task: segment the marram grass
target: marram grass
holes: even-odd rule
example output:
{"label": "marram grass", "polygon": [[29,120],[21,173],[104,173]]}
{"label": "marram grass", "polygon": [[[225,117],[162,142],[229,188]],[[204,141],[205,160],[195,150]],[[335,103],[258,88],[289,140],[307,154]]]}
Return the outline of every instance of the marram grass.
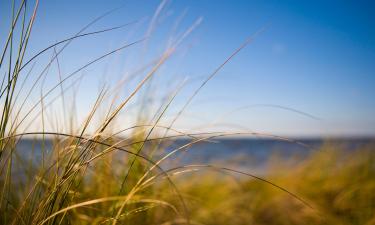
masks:
{"label": "marram grass", "polygon": [[[30,2],[13,3],[10,28],[1,52],[0,67],[2,74],[1,95],[0,152],[0,224],[219,224],[375,224],[375,175],[374,150],[372,145],[353,151],[340,151],[340,147],[333,145],[325,146],[291,167],[274,162],[274,169],[265,177],[213,165],[177,165],[166,169],[161,165],[175,155],[200,142],[209,142],[212,138],[233,135],[258,135],[281,139],[281,137],[251,132],[240,132],[186,133],[174,128],[174,123],[197,94],[221,69],[228,62],[253,39],[248,39],[215,69],[193,93],[170,124],[159,123],[180,90],[174,91],[149,123],[141,112],[137,124],[115,131],[114,127],[120,114],[167,60],[171,57],[182,40],[191,33],[200,21],[195,23],[152,64],[151,68],[124,100],[103,87],[100,91],[92,108],[81,124],[70,114],[64,115],[66,129],[46,130],[48,108],[55,101],[61,101],[64,107],[75,108],[67,103],[68,93],[79,79],[75,80],[71,86],[62,84],[76,77],[78,73],[106,57],[138,44],[148,38],[129,43],[106,53],[96,58],[64,77],[60,74],[59,55],[74,39],[119,29],[126,25],[90,32],[85,31],[93,24],[113,11],[107,12],[95,19],[73,36],[49,46],[25,60],[28,43],[37,14],[38,1],[30,8]],[[39,56],[53,50],[53,56],[35,80],[28,91],[23,88],[26,81]],[[59,82],[50,89],[40,91],[35,88],[43,82],[51,65],[56,63],[59,70]],[[189,142],[170,151],[165,150],[175,138],[189,138]],[[28,97],[35,92],[40,94],[40,100],[26,109]],[[40,121],[42,127],[38,130],[30,130],[27,122]],[[48,98],[52,92],[61,89],[60,95],[52,99]],[[27,148],[21,148],[22,141],[27,141]],[[100,114],[103,104],[107,110]],[[100,124],[93,121],[99,117]],[[127,137],[121,136],[124,132],[128,133]],[[73,96],[70,102],[76,102]],[[27,98],[22,99],[22,92]]]}

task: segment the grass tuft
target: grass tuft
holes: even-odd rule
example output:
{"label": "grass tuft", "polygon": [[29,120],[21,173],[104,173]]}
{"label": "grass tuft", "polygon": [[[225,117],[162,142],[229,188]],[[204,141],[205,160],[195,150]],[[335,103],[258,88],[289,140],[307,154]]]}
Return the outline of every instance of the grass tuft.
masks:
{"label": "grass tuft", "polygon": [[[265,176],[209,164],[171,166],[168,162],[180,152],[187,151],[193,146],[202,142],[215,144],[215,139],[232,136],[261,136],[293,143],[308,149],[312,147],[296,140],[269,134],[253,132],[186,132],[175,128],[175,123],[204,86],[220,72],[222,68],[253,40],[264,28],[249,38],[224,60],[193,92],[169,123],[163,121],[186,82],[181,83],[158,108],[156,113],[141,111],[152,108],[143,101],[135,125],[124,124],[119,118],[130,108],[130,102],[134,100],[175,53],[179,46],[201,22],[201,17],[196,21],[172,43],[166,49],[159,57],[133,75],[139,76],[149,69],[125,98],[118,91],[132,78],[120,80],[113,90],[106,85],[101,87],[91,109],[82,121],[77,120],[76,109],[75,89],[84,75],[79,76],[69,84],[65,84],[85,69],[112,55],[147,41],[153,30],[160,12],[167,1],[163,1],[155,13],[146,37],[119,47],[93,59],[67,75],[62,75],[59,55],[75,40],[124,28],[136,22],[86,33],[88,28],[118,9],[113,9],[97,17],[74,35],[48,46],[26,60],[28,46],[39,4],[38,0],[31,6],[29,1],[13,1],[10,28],[0,57],[0,71],[3,75],[0,91],[1,112],[0,129],[0,224],[220,224],[375,224],[375,169],[374,144],[351,151],[340,151],[341,147],[336,144],[326,145],[290,167],[275,157],[272,162],[273,169]],[[55,64],[59,81],[50,88],[45,88],[46,80]],[[291,111],[318,120],[310,114],[283,106],[262,104],[257,106],[272,107]],[[59,100],[63,109],[63,125],[59,124],[60,119],[55,112],[61,109],[54,104]],[[177,138],[185,138],[187,142],[170,150],[171,145]],[[38,59],[49,52],[53,54],[44,66]],[[34,65],[40,66],[42,70],[31,83]],[[42,125],[40,129],[31,130],[35,120]],[[36,95],[40,97],[36,102],[31,99]],[[28,71],[23,69],[32,64]],[[52,130],[46,128],[51,124]],[[54,96],[58,88],[59,94]]]}

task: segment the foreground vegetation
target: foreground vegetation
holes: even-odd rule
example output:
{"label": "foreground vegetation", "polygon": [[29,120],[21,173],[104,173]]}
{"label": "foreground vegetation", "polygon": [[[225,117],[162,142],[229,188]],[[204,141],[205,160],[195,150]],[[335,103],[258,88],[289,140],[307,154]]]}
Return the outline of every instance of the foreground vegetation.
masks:
{"label": "foreground vegetation", "polygon": [[[186,133],[174,128],[174,123],[205,84],[219,72],[221,68],[252,40],[247,40],[210,74],[194,92],[171,122],[165,124],[160,122],[179,90],[173,92],[154,114],[146,117],[142,106],[135,125],[117,127],[119,115],[171,55],[186,36],[191,33],[198,23],[194,24],[153,63],[146,74],[123,100],[114,92],[120,88],[102,88],[85,119],[77,121],[74,116],[74,98],[68,99],[68,92],[80,79],[73,81],[71,85],[63,85],[85,68],[112,54],[142,42],[144,39],[125,45],[94,59],[68,75],[62,77],[59,70],[59,81],[49,89],[44,89],[44,83],[52,63],[59,69],[58,56],[74,39],[118,29],[119,27],[83,33],[88,27],[111,12],[106,13],[90,23],[75,35],[49,46],[24,61],[38,6],[38,0],[29,12],[26,1],[14,2],[10,29],[1,54],[0,69],[2,77],[1,92],[0,154],[0,224],[374,224],[375,183],[373,178],[375,174],[373,145],[353,151],[343,151],[335,145],[326,146],[297,163],[282,165],[277,158],[272,159],[273,168],[261,177],[229,168],[210,165],[175,165],[170,159],[197,143],[209,141],[214,138],[232,135],[249,135],[266,136],[293,142],[289,139],[252,132],[206,132]],[[64,123],[45,130],[51,117],[46,108],[56,106],[56,102],[63,105]],[[49,51],[53,52],[52,58],[36,77],[32,77],[24,68],[32,68],[38,57]],[[175,138],[188,137],[191,141],[170,151],[166,150]],[[37,130],[29,129],[34,122],[41,124]],[[39,96],[39,100],[33,102],[30,96]],[[37,86],[42,89],[35,92]]]}
{"label": "foreground vegetation", "polygon": [[[114,219],[121,224],[282,224],[375,224],[375,218],[375,166],[375,154],[373,145],[364,146],[356,150],[345,151],[336,144],[327,145],[316,151],[305,159],[281,160],[276,156],[270,158],[271,166],[264,177],[248,177],[252,174],[243,174],[227,168],[204,165],[171,166],[168,170],[154,172],[145,178],[147,163],[136,162],[124,185],[124,171],[128,171],[132,158],[116,153],[101,156],[87,165],[83,161],[69,166],[69,159],[79,155],[78,151],[75,155],[63,153],[62,149],[67,149],[73,144],[66,141],[54,145],[55,155],[60,154],[60,160],[50,160],[56,165],[46,165],[44,170],[40,164],[34,164],[29,161],[25,163],[17,162],[13,170],[27,175],[21,180],[14,180],[7,187],[8,194],[1,213],[1,218],[8,223],[20,224],[92,224],[113,223]],[[100,144],[89,154],[98,155],[105,151]],[[63,143],[70,144],[62,148]],[[5,180],[2,176],[2,187]]]}

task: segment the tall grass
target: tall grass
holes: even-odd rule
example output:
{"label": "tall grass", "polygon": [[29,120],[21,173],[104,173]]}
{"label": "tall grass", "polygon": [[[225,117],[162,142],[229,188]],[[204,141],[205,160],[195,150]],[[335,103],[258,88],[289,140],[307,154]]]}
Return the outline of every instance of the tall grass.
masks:
{"label": "tall grass", "polygon": [[[345,147],[337,143],[325,145],[305,159],[296,158],[288,162],[276,156],[271,160],[273,167],[269,169],[268,179],[291,191],[297,192],[313,205],[314,210],[305,206],[288,195],[275,189],[266,183],[254,180],[242,179],[231,174],[223,174],[219,171],[206,167],[192,173],[181,173],[191,168],[177,169],[173,171],[176,175],[176,182],[189,203],[191,217],[200,224],[255,224],[259,225],[278,224],[340,224],[344,225],[355,224],[365,224],[369,225],[375,223],[375,196],[374,192],[375,182],[373,178],[375,174],[374,161],[375,157],[373,144],[362,146],[354,151],[344,151]],[[159,211],[156,217],[161,218],[168,216]],[[170,199],[167,195],[163,198]]]}
{"label": "tall grass", "polygon": [[[75,83],[80,81],[80,76],[69,85],[63,85],[84,69],[109,56],[145,41],[148,37],[124,45],[93,59],[66,76],[61,75],[58,56],[75,39],[107,32],[122,28],[130,24],[89,32],[85,30],[114,11],[109,11],[93,20],[73,36],[49,46],[24,61],[38,7],[38,0],[31,7],[29,1],[22,1],[18,4],[13,2],[11,25],[1,54],[0,71],[5,73],[2,79],[1,91],[0,156],[0,224],[250,224],[294,224],[350,222],[360,224],[371,221],[374,208],[373,193],[369,199],[365,196],[375,189],[370,177],[374,174],[373,154],[369,151],[347,166],[337,172],[340,176],[323,177],[324,173],[319,173],[320,165],[333,166],[337,164],[324,164],[327,156],[315,156],[307,163],[295,170],[290,177],[273,177],[272,181],[252,174],[213,165],[191,165],[165,169],[161,165],[176,154],[200,142],[207,142],[214,138],[234,135],[257,135],[292,141],[286,138],[251,132],[241,132],[185,133],[174,128],[174,124],[202,88],[237,54],[248,45],[254,36],[249,38],[214,70],[191,95],[169,124],[160,124],[161,120],[182,88],[183,84],[167,98],[151,119],[140,116],[136,124],[116,131],[114,127],[119,116],[160,68],[173,54],[180,44],[199,24],[200,19],[188,29],[152,64],[151,68],[129,94],[123,99],[105,87],[100,90],[92,107],[85,120],[80,123],[74,119],[74,99],[67,99],[67,92],[74,89]],[[65,129],[46,130],[47,108],[59,100],[63,103],[64,115]],[[29,107],[25,107],[29,96],[38,91],[37,86],[43,87],[48,71],[55,62],[58,68],[59,82],[50,89],[40,91],[40,99]],[[52,56],[27,92],[23,87],[30,73],[38,57],[52,51]],[[197,177],[185,174],[208,169],[246,178],[235,182],[203,172]],[[319,194],[319,190],[326,191],[326,195],[339,192],[340,188],[350,192],[332,208],[326,197]],[[358,183],[347,188],[348,183],[355,179],[349,176],[351,171],[364,172],[360,182],[366,188],[356,190]],[[190,142],[170,151],[165,151],[171,142],[178,137],[189,138]],[[339,216],[349,210],[355,211],[349,201],[357,198],[355,193],[359,194],[360,212]],[[39,119],[42,127],[38,130],[30,130],[29,123]],[[19,148],[21,139],[28,142],[27,150]],[[56,97],[47,98],[59,88],[61,93]],[[326,189],[315,188],[316,184],[326,184]],[[104,105],[106,110],[103,115],[99,112]],[[99,125],[93,120],[99,115]],[[27,97],[22,100],[22,92]],[[291,213],[285,217],[284,212]]]}

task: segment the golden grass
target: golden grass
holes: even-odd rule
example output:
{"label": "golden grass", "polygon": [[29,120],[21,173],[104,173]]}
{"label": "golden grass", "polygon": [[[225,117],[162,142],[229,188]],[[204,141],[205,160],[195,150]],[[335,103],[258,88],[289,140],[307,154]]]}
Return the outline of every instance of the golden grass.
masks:
{"label": "golden grass", "polygon": [[189,201],[191,212],[191,217],[196,221],[202,224],[337,224],[375,224],[375,182],[373,178],[375,174],[374,159],[375,161],[374,145],[368,146],[353,152],[344,152],[338,145],[326,146],[306,159],[293,166],[289,164],[284,165],[279,162],[270,172],[267,178],[290,191],[296,193],[311,204],[314,209],[310,209],[281,191],[263,182],[252,180],[229,177],[225,179],[221,176],[200,172],[190,177],[180,178],[178,184],[180,190]]}
{"label": "golden grass", "polygon": [[[240,135],[264,136],[305,145],[287,138],[253,132],[238,132],[186,133],[172,127],[175,122],[202,88],[239,52],[251,41],[252,37],[248,39],[213,71],[191,95],[169,124],[159,124],[180,89],[176,90],[151,121],[141,116],[135,125],[115,131],[113,125],[120,114],[167,60],[171,57],[178,46],[200,22],[200,18],[158,58],[144,77],[124,99],[118,99],[118,95],[105,88],[101,89],[91,110],[82,124],[75,124],[73,115],[64,115],[64,120],[70,117],[67,132],[45,130],[46,108],[59,99],[66,108],[66,95],[69,88],[61,85],[87,67],[115,53],[142,42],[144,39],[124,45],[94,59],[68,75],[61,77],[58,55],[75,39],[122,28],[126,25],[85,33],[87,28],[113,11],[107,12],[92,21],[75,35],[47,47],[25,61],[24,58],[38,7],[38,0],[33,7],[33,13],[28,17],[26,1],[21,1],[19,5],[13,4],[10,30],[1,54],[0,68],[5,74],[1,85],[0,162],[0,224],[287,224],[374,224],[375,191],[373,146],[348,153],[333,149],[335,145],[325,147],[290,169],[274,162],[275,170],[265,177],[213,165],[194,165],[182,166],[166,170],[160,166],[171,157],[197,143],[209,141],[213,138]],[[54,50],[54,55],[34,81],[28,91],[24,92],[24,83],[29,75],[24,69],[48,50]],[[59,82],[50,89],[40,91],[40,100],[26,108],[26,103],[38,84],[43,83],[53,62],[57,63],[59,70]],[[169,152],[164,151],[174,139],[179,137],[190,138],[189,142]],[[22,131],[21,127],[36,120],[40,121],[42,128],[35,131]],[[111,102],[97,127],[93,122],[102,106]],[[19,146],[26,138],[35,138],[28,147],[27,154]],[[46,98],[59,87],[62,94],[51,100]],[[26,99],[19,99],[20,93],[26,93]],[[131,133],[125,137],[120,135],[125,132]],[[19,77],[25,80],[19,85]],[[63,45],[59,50],[55,48]],[[276,173],[285,170],[282,174]]]}

